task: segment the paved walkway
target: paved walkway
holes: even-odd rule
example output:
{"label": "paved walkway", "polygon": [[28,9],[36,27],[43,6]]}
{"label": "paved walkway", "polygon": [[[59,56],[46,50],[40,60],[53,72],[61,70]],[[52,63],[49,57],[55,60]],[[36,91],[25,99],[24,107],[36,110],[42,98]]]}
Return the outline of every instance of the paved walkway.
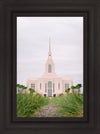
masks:
{"label": "paved walkway", "polygon": [[54,105],[53,102],[51,102],[46,106],[42,107],[39,111],[35,113],[36,117],[57,117],[57,109]]}

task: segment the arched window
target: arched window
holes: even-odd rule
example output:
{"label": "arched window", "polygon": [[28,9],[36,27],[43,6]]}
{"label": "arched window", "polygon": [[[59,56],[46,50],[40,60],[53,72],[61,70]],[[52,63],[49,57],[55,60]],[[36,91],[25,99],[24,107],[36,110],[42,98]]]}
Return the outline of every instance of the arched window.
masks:
{"label": "arched window", "polygon": [[48,83],[48,87],[51,88],[52,88],[52,82],[50,80]]}
{"label": "arched window", "polygon": [[52,67],[49,63],[48,68],[48,73],[51,73],[52,71]]}
{"label": "arched window", "polygon": [[48,81],[48,97],[52,97],[52,81]]}

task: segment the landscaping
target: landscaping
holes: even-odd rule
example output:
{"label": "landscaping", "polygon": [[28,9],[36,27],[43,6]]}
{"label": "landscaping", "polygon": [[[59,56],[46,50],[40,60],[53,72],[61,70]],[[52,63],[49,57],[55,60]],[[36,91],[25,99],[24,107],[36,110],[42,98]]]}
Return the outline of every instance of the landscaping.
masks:
{"label": "landscaping", "polygon": [[52,99],[52,100],[54,104],[58,109],[58,116],[63,117],[83,117],[83,94],[77,94],[73,93],[71,94],[60,96],[53,98]]}
{"label": "landscaping", "polygon": [[[65,90],[66,94],[59,94],[59,96],[51,98],[51,99],[47,97],[44,97],[40,94],[35,92],[35,90],[31,88],[29,88],[30,93],[27,93],[26,90],[28,88],[22,85],[17,84],[18,89],[17,98],[17,117],[83,117],[83,94],[80,94],[80,90],[81,84],[76,85],[71,87],[72,89],[72,93],[70,93],[70,88],[69,88]],[[76,89],[77,91],[77,92],[75,91]]]}
{"label": "landscaping", "polygon": [[33,93],[28,94],[24,94],[18,93],[17,96],[17,117],[34,117],[34,113],[42,107],[42,106],[47,105],[48,105],[49,102],[49,98],[47,97],[43,97],[39,94],[31,94]]}

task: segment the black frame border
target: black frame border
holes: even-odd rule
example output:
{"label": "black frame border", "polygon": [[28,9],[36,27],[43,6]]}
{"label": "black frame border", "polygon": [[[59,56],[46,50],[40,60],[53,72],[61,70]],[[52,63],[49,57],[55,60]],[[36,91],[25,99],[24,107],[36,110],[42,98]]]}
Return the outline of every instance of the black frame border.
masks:
{"label": "black frame border", "polygon": [[[1,75],[0,79],[1,81],[1,88],[0,93],[1,97],[0,124],[0,128],[1,134],[4,133],[8,133],[6,134],[13,133],[15,134],[20,133],[34,133],[39,133],[37,134],[44,133],[60,133],[65,134],[66,132],[69,134],[75,133],[80,134],[80,133],[85,134],[83,133],[92,134],[99,134],[100,132],[100,114],[99,116],[100,110],[99,106],[100,104],[100,100],[99,96],[100,92],[99,88],[100,74],[100,64],[99,60],[100,56],[99,50],[100,50],[99,44],[100,40],[99,35],[100,37],[100,2],[96,0],[89,1],[89,0],[80,1],[76,0],[72,2],[67,0],[65,1],[59,1],[57,4],[57,1],[42,1],[38,0],[37,2],[34,0],[35,1],[30,0],[26,2],[22,0],[18,3],[17,0],[9,0],[9,2],[6,0],[1,0],[0,3],[0,13],[1,21],[0,30],[1,28],[0,35],[1,44],[0,47],[0,55],[1,67],[0,65]],[[13,35],[13,43],[12,43],[11,38],[12,40],[12,31],[15,29],[12,29],[11,17],[14,12],[23,12],[26,16],[28,12],[30,14],[33,10],[34,13],[40,13],[40,16],[43,11],[47,12],[47,14],[50,12],[57,12],[63,13],[67,11],[71,13],[74,12],[80,12],[78,13],[86,12],[88,15],[88,19],[85,20],[88,24],[86,36],[87,48],[85,52],[87,51],[87,55],[88,59],[86,64],[87,68],[86,67],[87,73],[85,73],[85,78],[87,79],[88,83],[88,87],[87,94],[88,92],[87,101],[88,109],[87,119],[83,121],[64,121],[42,121],[44,120],[38,121],[18,121],[14,120],[14,114],[13,117],[12,119],[11,117],[14,111],[11,114],[11,103],[15,103],[11,101],[12,97],[11,97],[14,92],[11,92],[11,87],[14,87],[15,84],[12,81],[12,76],[14,79],[14,74],[10,73],[13,71],[14,73],[13,67],[15,67],[15,63],[13,55],[15,51],[13,48],[12,44],[14,43],[15,37],[14,32]],[[89,76],[86,76],[88,72]],[[13,52],[12,54],[12,50],[14,50]],[[13,65],[12,64],[13,61]]]}

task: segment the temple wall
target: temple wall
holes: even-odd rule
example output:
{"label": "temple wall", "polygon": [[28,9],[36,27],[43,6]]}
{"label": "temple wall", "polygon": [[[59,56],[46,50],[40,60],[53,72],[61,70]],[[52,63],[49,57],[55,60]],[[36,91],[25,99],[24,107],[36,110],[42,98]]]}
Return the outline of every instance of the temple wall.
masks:
{"label": "temple wall", "polygon": [[[30,87],[31,89],[31,84],[35,84],[35,92],[42,94],[44,97],[45,93],[47,97],[48,95],[48,83],[49,81],[52,82],[52,87],[51,88],[52,92],[52,96],[55,94],[57,96],[60,94],[65,94],[65,84],[69,84],[69,88],[73,85],[73,81],[72,80],[68,80],[68,78],[64,78],[64,79],[59,77],[57,78],[37,78],[37,80],[34,80],[34,78],[27,81],[27,88],[28,86],[27,92],[30,93],[29,90]],[[45,85],[47,82],[47,92],[45,92]],[[56,91],[53,92],[53,84],[55,84],[55,88],[54,89]],[[60,84],[60,89],[58,89],[58,84]],[[41,84],[41,90],[40,87],[40,82]]]}

